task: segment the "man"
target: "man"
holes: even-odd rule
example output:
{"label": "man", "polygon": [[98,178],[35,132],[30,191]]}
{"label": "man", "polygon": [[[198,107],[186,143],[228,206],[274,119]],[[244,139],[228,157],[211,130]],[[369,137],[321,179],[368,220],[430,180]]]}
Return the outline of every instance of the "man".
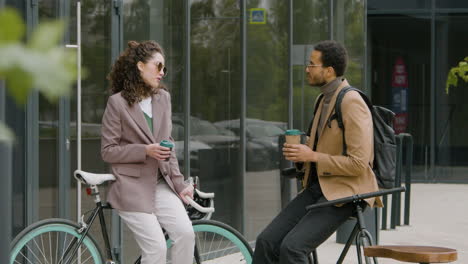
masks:
{"label": "man", "polygon": [[[357,194],[378,191],[378,186],[371,167],[373,159],[373,127],[371,113],[361,96],[355,91],[348,92],[343,99],[341,107],[347,146],[347,156],[343,156],[343,142],[342,131],[333,117],[335,101],[340,90],[350,85],[343,76],[347,65],[347,53],[345,48],[340,44],[334,41],[323,41],[316,45],[310,55],[309,65],[305,69],[310,86],[320,86],[323,96],[313,120],[311,132],[307,144],[284,144],[283,153],[286,159],[295,162],[296,166],[300,167],[304,164],[305,173],[303,184],[304,189],[280,213],[257,238],[253,262],[254,264],[271,263],[307,263],[308,255],[322,243],[347,219],[353,214],[353,204],[346,204],[338,207],[332,206],[308,211],[304,210],[307,205],[323,202]],[[380,200],[372,198],[365,201],[371,206],[381,206]]]}

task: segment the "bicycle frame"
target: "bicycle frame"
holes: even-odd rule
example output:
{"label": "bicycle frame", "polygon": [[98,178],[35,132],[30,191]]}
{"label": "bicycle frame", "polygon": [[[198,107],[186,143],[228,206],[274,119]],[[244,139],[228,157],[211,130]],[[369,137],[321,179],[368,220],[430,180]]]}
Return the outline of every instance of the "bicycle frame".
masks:
{"label": "bicycle frame", "polygon": [[[337,264],[343,263],[345,257],[348,252],[353,240],[355,240],[358,260],[358,263],[362,263],[361,247],[363,247],[374,244],[372,237],[365,225],[363,214],[363,207],[360,203],[365,199],[384,195],[388,194],[399,193],[405,191],[405,187],[398,187],[396,188],[363,194],[360,194],[316,204],[306,206],[306,210],[311,210],[324,207],[333,206],[339,204],[343,204],[352,202],[355,206],[356,211],[355,215],[357,219],[357,222],[350,235],[343,249],[337,262]],[[314,256],[311,263],[317,264],[318,262],[316,254],[316,251],[314,251]],[[374,256],[373,260],[374,264],[378,264],[378,260]],[[370,264],[370,260],[366,257],[365,262]],[[361,240],[363,243],[362,245]]]}
{"label": "bicycle frame", "polygon": [[[95,196],[95,200],[96,207],[92,211],[91,215],[86,219],[88,220],[80,222],[81,227],[77,232],[83,236],[76,242],[76,238],[71,242],[69,246],[65,251],[65,257],[71,249],[73,251],[68,259],[72,259],[78,251],[83,241],[87,235],[89,231],[97,216],[99,217],[101,228],[101,232],[105,245],[107,260],[114,261],[113,255],[111,250],[109,238],[103,211],[105,209],[113,209],[110,205],[102,203],[99,195],[99,191],[97,186],[91,186],[91,195]],[[83,214],[82,218],[85,216]],[[68,258],[63,258],[66,260]]]}

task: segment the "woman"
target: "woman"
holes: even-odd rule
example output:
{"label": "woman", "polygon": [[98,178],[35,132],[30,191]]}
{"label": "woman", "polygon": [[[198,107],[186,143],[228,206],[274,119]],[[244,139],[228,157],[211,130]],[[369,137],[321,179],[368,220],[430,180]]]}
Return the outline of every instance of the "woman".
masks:
{"label": "woman", "polygon": [[194,246],[194,234],[192,226],[181,200],[186,203],[185,196],[193,197],[193,186],[184,183],[184,177],[180,172],[174,150],[159,145],[160,140],[172,140],[171,135],[171,103],[170,94],[162,87],[161,80],[166,74],[164,54],[159,44],[150,40],[140,43],[130,41],[127,48],[120,56],[114,64],[108,78],[111,84],[111,92],[103,118],[102,125],[101,153],[103,160],[111,165],[112,172],[116,177],[116,181],[111,184],[108,194],[108,201],[131,230],[142,252],[142,264],[156,263],[161,264],[166,263],[166,244],[162,229],[166,230],[174,244],[171,250],[172,261],[176,264],[185,264],[192,263]]}

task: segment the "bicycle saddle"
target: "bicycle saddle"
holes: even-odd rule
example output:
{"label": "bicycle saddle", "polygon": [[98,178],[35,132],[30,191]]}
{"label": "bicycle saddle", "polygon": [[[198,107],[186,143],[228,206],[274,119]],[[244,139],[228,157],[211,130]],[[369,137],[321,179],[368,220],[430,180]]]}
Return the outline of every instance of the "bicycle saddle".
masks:
{"label": "bicycle saddle", "polygon": [[114,175],[110,174],[97,174],[86,172],[80,170],[76,170],[74,173],[74,177],[81,182],[85,184],[92,185],[99,185],[107,181],[113,181],[116,179]]}

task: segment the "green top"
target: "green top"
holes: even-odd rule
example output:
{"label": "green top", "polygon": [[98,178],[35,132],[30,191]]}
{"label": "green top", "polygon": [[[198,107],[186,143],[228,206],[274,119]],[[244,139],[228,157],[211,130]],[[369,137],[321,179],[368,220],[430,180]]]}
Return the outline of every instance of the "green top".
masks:
{"label": "green top", "polygon": [[153,132],[153,122],[151,117],[149,117],[145,112],[144,115],[147,122],[151,132]]}

